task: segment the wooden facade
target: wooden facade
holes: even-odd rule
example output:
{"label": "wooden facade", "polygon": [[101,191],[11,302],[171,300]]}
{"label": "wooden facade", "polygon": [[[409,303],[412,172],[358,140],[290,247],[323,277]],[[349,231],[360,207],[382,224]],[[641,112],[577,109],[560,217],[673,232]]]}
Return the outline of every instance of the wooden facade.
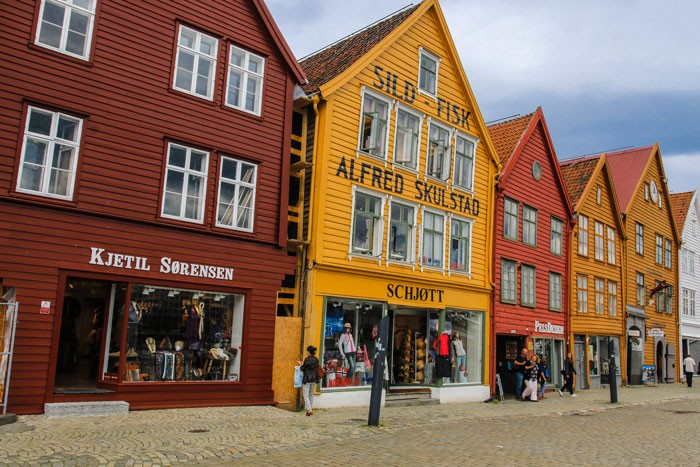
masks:
{"label": "wooden facade", "polygon": [[495,289],[493,294],[494,324],[494,342],[491,358],[507,389],[512,391],[510,366],[522,347],[543,356],[550,374],[550,383],[560,384],[560,372],[567,343],[569,307],[568,280],[569,233],[571,226],[571,207],[542,110],[538,108],[534,113],[488,127],[504,168],[498,179],[495,213],[495,248],[494,257]]}
{"label": "wooden facade", "polygon": [[[0,231],[3,248],[0,275],[3,288],[14,288],[20,307],[9,406],[15,413],[42,413],[45,403],[111,400],[127,400],[134,409],[144,408],[271,403],[274,399],[271,382],[276,292],[285,276],[294,272],[294,260],[286,253],[288,160],[293,89],[306,79],[261,0],[183,4],[174,1],[144,2],[137,8],[128,1],[97,1],[93,11],[60,5],[64,13],[87,18],[86,47],[77,47],[63,29],[62,42],[51,36],[50,8],[57,8],[45,0],[24,0],[5,5],[0,36],[4,78],[0,86],[0,103],[3,119],[0,129],[0,202],[5,221]],[[216,381],[158,382],[124,382],[121,376],[100,379],[92,390],[55,393],[56,366],[61,360],[61,330],[66,328],[64,305],[72,287],[79,283],[121,284],[133,294],[137,283],[175,294],[188,290],[210,309],[227,293],[244,299],[237,376]],[[29,145],[35,118],[50,116],[55,122],[79,122],[80,136],[73,154],[74,181],[68,193],[52,194],[25,188],[22,174],[29,169]],[[166,189],[172,145],[205,155],[198,186],[199,200],[186,205],[202,215],[196,219],[164,214]],[[245,228],[228,228],[217,214],[224,159],[255,168],[252,222]],[[235,48],[264,60],[260,107],[249,111],[227,105],[231,71],[228,58]],[[200,80],[209,73],[207,92],[199,96],[199,80],[191,93],[181,91],[175,77],[186,64],[177,49],[190,38],[199,55],[209,54],[209,71],[201,60],[197,63]],[[123,373],[126,358],[115,353]],[[99,359],[106,362],[108,349],[102,347]]]}
{"label": "wooden facade", "polygon": [[625,281],[623,270],[625,232],[606,155],[568,160],[560,165],[574,209],[577,224],[574,229],[571,251],[570,296],[570,326],[568,339],[573,343],[573,354],[578,374],[577,381],[579,388],[596,387],[609,382],[607,359],[608,354],[607,343],[612,339],[616,348],[616,354],[619,361],[617,369],[622,381],[627,380],[619,362],[626,362]]}

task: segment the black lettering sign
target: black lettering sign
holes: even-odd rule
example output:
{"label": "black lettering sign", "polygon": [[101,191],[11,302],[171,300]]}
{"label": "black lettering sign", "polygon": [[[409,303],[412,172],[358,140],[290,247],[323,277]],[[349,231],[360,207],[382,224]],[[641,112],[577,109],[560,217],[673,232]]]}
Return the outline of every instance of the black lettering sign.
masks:
{"label": "black lettering sign", "polygon": [[444,290],[440,289],[424,287],[416,287],[408,285],[398,284],[393,284],[389,283],[387,286],[387,298],[394,298],[404,300],[426,302],[434,302],[441,303],[443,302]]}

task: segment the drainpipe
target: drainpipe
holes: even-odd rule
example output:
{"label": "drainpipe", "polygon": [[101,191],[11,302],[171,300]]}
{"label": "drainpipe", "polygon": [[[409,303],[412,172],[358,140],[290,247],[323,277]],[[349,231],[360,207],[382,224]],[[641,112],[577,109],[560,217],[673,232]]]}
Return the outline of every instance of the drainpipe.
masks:
{"label": "drainpipe", "polygon": [[496,395],[495,376],[498,370],[497,366],[496,347],[495,321],[496,287],[495,279],[496,271],[496,251],[497,213],[497,208],[499,200],[499,195],[503,189],[500,185],[500,173],[494,176],[494,200],[492,204],[492,243],[491,247],[492,251],[492,262],[490,282],[492,289],[490,300],[491,304],[489,313],[490,329],[490,350],[492,370],[489,375],[489,381],[491,389],[490,393],[492,397]]}

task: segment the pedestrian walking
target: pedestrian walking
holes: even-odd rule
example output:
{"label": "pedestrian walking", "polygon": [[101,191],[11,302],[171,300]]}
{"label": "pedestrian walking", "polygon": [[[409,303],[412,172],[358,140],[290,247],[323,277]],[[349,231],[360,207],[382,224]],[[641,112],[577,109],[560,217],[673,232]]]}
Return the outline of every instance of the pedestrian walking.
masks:
{"label": "pedestrian walking", "polygon": [[317,349],[311,345],[307,347],[307,356],[302,364],[301,360],[298,363],[303,374],[302,387],[303,394],[306,412],[306,416],[309,416],[313,414],[312,406],[313,404],[313,395],[315,386],[318,382],[319,378],[319,359],[315,356]]}
{"label": "pedestrian walking", "polygon": [[563,391],[568,388],[569,392],[572,397],[576,397],[576,394],[574,394],[574,385],[573,378],[576,372],[572,358],[572,354],[569,352],[564,362],[564,369],[562,370],[562,374],[564,377],[564,384],[560,390],[559,388],[559,393],[563,398]]}
{"label": "pedestrian walking", "polygon": [[695,370],[696,364],[691,354],[687,354],[689,355],[683,360],[684,369],[686,377],[687,386],[692,389],[692,385],[693,375]]}
{"label": "pedestrian walking", "polygon": [[545,392],[547,384],[547,380],[548,374],[546,363],[540,355],[537,360],[539,372],[538,380],[540,384],[540,388],[538,396],[539,399],[546,399]]}
{"label": "pedestrian walking", "polygon": [[513,363],[514,370],[516,373],[516,399],[522,399],[522,392],[525,370],[525,366],[527,363],[527,348],[522,348],[520,355],[517,356]]}
{"label": "pedestrian walking", "polygon": [[527,400],[528,395],[531,402],[537,402],[537,382],[539,375],[539,368],[537,364],[538,357],[534,354],[533,354],[529,362],[525,366],[525,382],[526,388],[522,395],[522,400]]}

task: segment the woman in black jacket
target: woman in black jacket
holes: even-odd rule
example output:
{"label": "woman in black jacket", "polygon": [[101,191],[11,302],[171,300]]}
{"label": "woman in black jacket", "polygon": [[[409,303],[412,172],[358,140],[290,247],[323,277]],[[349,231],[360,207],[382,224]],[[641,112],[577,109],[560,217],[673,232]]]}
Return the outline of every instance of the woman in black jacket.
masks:
{"label": "woman in black jacket", "polygon": [[577,397],[574,393],[574,389],[573,376],[576,372],[572,358],[572,354],[568,353],[566,358],[564,362],[564,368],[562,372],[565,382],[561,389],[560,388],[559,393],[563,398],[563,391],[568,388],[569,392],[572,397]]}
{"label": "woman in black jacket", "polygon": [[312,408],[313,398],[313,394],[315,386],[318,382],[318,371],[320,363],[316,355],[317,348],[311,345],[306,348],[308,354],[303,363],[299,360],[300,368],[303,374],[303,394],[306,412],[307,417],[313,414]]}

